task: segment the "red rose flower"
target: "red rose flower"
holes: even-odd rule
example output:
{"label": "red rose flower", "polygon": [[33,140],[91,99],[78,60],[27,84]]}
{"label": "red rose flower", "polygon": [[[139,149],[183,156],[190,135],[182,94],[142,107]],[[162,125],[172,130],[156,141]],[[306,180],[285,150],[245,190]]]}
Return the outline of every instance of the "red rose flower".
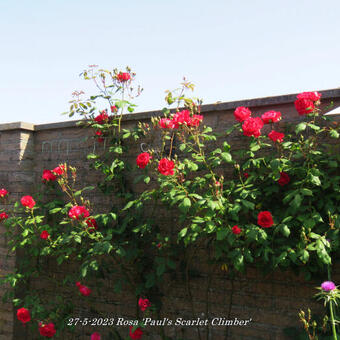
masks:
{"label": "red rose flower", "polygon": [[93,231],[98,229],[98,228],[96,220],[93,218],[89,218],[85,221],[88,226],[88,231],[91,232],[95,232]]}
{"label": "red rose flower", "polygon": [[137,166],[142,169],[144,169],[152,158],[148,152],[144,152],[144,153],[139,154],[136,159]]}
{"label": "red rose flower", "polygon": [[159,161],[158,170],[161,174],[166,175],[173,175],[174,173],[174,162],[165,158],[164,158]]}
{"label": "red rose flower", "polygon": [[271,213],[268,211],[263,211],[258,214],[258,219],[257,223],[262,227],[267,228],[271,227],[274,224],[273,219]]}
{"label": "red rose flower", "polygon": [[29,310],[25,308],[21,308],[17,310],[17,319],[23,323],[26,323],[30,321],[31,319]]}
{"label": "red rose flower", "polygon": [[172,119],[174,126],[174,128],[178,128],[181,125],[189,125],[191,121],[190,112],[189,110],[183,110],[178,112],[173,115]]}
{"label": "red rose flower", "polygon": [[264,124],[263,123],[262,119],[258,117],[252,118],[253,117],[249,117],[243,122],[242,126],[243,134],[246,136],[253,136],[257,138],[258,137],[261,135],[261,131],[260,131]]}
{"label": "red rose flower", "polygon": [[141,338],[143,334],[143,331],[139,327],[133,332],[132,333],[133,327],[134,326],[130,326],[130,330],[129,334],[131,339],[136,340],[142,339]]}
{"label": "red rose flower", "polygon": [[0,220],[3,220],[8,218],[8,217],[7,213],[3,212],[1,213],[0,214]]}
{"label": "red rose flower", "polygon": [[125,82],[131,79],[131,75],[130,74],[125,72],[126,73],[120,72],[117,76],[117,80],[121,82]]}
{"label": "red rose flower", "polygon": [[275,123],[281,120],[281,113],[276,111],[268,111],[263,114],[262,113],[261,119],[263,120],[264,124]]}
{"label": "red rose flower", "polygon": [[188,124],[188,126],[194,127],[198,127],[200,123],[203,119],[203,116],[201,115],[196,115],[194,114],[189,120],[187,124]]}
{"label": "red rose flower", "polygon": [[34,200],[31,196],[27,195],[28,196],[23,196],[21,199],[21,203],[22,205],[31,209],[35,206],[36,202]]}
{"label": "red rose flower", "polygon": [[236,235],[241,233],[241,229],[236,225],[232,227],[232,231],[235,235],[236,233]]}
{"label": "red rose flower", "polygon": [[101,340],[101,335],[99,333],[95,332],[96,333],[92,333],[91,336],[91,340]]}
{"label": "red rose flower", "polygon": [[57,175],[61,175],[65,173],[65,166],[63,165],[61,165],[57,167],[52,170],[52,172],[56,174]]}
{"label": "red rose flower", "polygon": [[117,107],[114,105],[113,104],[110,108],[112,113],[114,113],[118,111]]}
{"label": "red rose flower", "polygon": [[46,324],[42,324],[40,321],[39,326],[39,331],[40,335],[50,338],[52,338],[56,332],[55,327],[53,323]]}
{"label": "red rose flower", "polygon": [[99,115],[94,118],[94,121],[98,123],[99,124],[103,124],[108,121],[109,116],[108,115],[104,109]]}
{"label": "red rose flower", "polygon": [[138,302],[138,304],[141,310],[142,311],[144,312],[147,308],[151,306],[151,304],[149,300],[148,299],[144,299],[140,298]]}
{"label": "red rose flower", "polygon": [[98,130],[95,132],[96,137],[97,136],[98,136],[97,141],[101,143],[102,142],[104,141],[104,138],[102,137],[103,135],[102,131]]}
{"label": "red rose flower", "polygon": [[56,177],[51,170],[43,170],[42,180],[45,182],[53,181],[56,180]]}
{"label": "red rose flower", "polygon": [[80,285],[79,287],[78,285],[79,292],[84,296],[89,296],[91,292],[91,289],[86,286],[82,285]]}
{"label": "red rose flower", "polygon": [[321,94],[315,91],[316,92],[304,92],[300,94],[297,95],[297,99],[305,99],[310,100],[314,102],[319,101],[321,97]]}
{"label": "red rose flower", "polygon": [[159,127],[164,129],[167,128],[175,128],[175,124],[174,123],[171,119],[167,118],[161,118],[159,122]]}
{"label": "red rose flower", "polygon": [[2,188],[1,190],[0,188],[0,197],[3,198],[7,195],[8,195],[8,191],[6,189]]}
{"label": "red rose flower", "polygon": [[250,176],[249,175],[246,171],[243,175],[246,179]]}
{"label": "red rose flower", "polygon": [[234,116],[237,121],[242,122],[251,117],[251,112],[248,108],[241,106],[242,107],[237,107],[234,112]]}
{"label": "red rose flower", "polygon": [[297,99],[294,104],[295,104],[295,107],[299,114],[299,115],[303,115],[311,113],[314,109],[315,108],[313,100],[302,98],[301,99]]}
{"label": "red rose flower", "polygon": [[279,143],[283,142],[283,139],[285,135],[282,133],[272,130],[268,135],[269,138],[274,142],[279,142]]}
{"label": "red rose flower", "polygon": [[45,230],[41,232],[40,237],[40,238],[45,240],[48,239],[49,235],[49,233]]}
{"label": "red rose flower", "polygon": [[159,243],[155,246],[159,249],[163,246],[161,245],[163,244]]}
{"label": "red rose flower", "polygon": [[284,172],[280,172],[280,177],[278,181],[278,184],[282,186],[283,186],[289,183],[290,182],[290,178],[288,174]]}
{"label": "red rose flower", "polygon": [[69,211],[68,215],[69,215],[70,218],[79,220],[79,217],[85,218],[90,216],[88,215],[90,215],[88,210],[83,206],[73,206]]}
{"label": "red rose flower", "polygon": [[78,287],[79,291],[82,295],[86,296],[90,295],[91,291],[91,288],[90,290],[87,286],[80,284],[82,283],[78,281],[77,283],[76,281],[76,286]]}

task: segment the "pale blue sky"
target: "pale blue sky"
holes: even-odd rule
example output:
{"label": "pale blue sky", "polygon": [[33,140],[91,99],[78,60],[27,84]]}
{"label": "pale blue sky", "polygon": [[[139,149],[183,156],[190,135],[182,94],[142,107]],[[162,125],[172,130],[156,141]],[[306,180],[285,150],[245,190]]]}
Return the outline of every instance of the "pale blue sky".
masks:
{"label": "pale blue sky", "polygon": [[20,0],[0,0],[0,35],[2,68],[0,89],[1,123],[20,121],[40,123],[68,120],[68,116],[60,116],[61,112],[66,111],[73,90],[85,90],[88,94],[88,83],[81,80],[78,75],[87,65],[96,64],[104,68],[123,68],[128,64],[137,74],[137,81],[144,89],[142,96],[135,102],[139,105],[137,112],[161,109],[164,105],[164,91],[176,87],[184,75],[197,85],[196,95],[203,98],[205,104],[221,101],[226,101],[340,87],[340,57],[340,0],[274,0],[213,0],[209,1],[193,0],[124,0]]}

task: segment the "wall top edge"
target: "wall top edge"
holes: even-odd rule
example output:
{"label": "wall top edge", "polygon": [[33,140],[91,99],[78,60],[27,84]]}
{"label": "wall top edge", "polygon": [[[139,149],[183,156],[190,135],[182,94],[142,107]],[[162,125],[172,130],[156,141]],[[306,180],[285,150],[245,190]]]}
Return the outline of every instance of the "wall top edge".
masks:
{"label": "wall top edge", "polygon": [[0,131],[15,130],[23,130],[34,131],[35,129],[35,125],[31,123],[23,122],[12,122],[14,123],[10,123],[0,124]]}
{"label": "wall top edge", "polygon": [[[206,113],[210,112],[232,110],[239,106],[254,107],[274,105],[294,103],[297,94],[288,94],[286,95],[282,95],[249,99],[227,102],[220,102],[202,105],[201,112]],[[67,121],[54,123],[40,124],[35,125],[30,123],[23,122],[19,122],[0,124],[0,131],[13,130],[21,129],[20,130],[38,131],[43,130],[75,127],[80,120],[73,120],[71,121]],[[124,115],[123,120],[126,121],[145,120],[155,116],[160,116],[162,113],[160,109],[156,111],[149,111]],[[323,90],[317,91],[322,94],[322,99],[328,99],[330,98],[335,99],[340,98],[340,88],[333,89]]]}

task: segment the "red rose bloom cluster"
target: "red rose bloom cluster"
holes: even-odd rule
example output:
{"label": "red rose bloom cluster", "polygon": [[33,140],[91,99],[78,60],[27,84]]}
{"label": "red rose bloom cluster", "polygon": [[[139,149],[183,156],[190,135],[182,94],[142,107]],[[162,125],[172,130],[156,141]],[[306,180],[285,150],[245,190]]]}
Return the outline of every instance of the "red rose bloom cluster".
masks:
{"label": "red rose bloom cluster", "polygon": [[145,152],[138,155],[136,161],[138,167],[142,169],[144,169],[152,158],[148,152]]}
{"label": "red rose bloom cluster", "polygon": [[280,172],[280,177],[278,181],[278,184],[282,186],[283,186],[289,183],[290,182],[290,178],[288,174],[284,172]]}
{"label": "red rose bloom cluster", "polygon": [[236,235],[241,233],[241,229],[236,225],[232,227],[232,231],[235,235],[236,233]]}
{"label": "red rose bloom cluster", "polygon": [[261,119],[262,119],[264,124],[275,123],[281,120],[281,113],[276,111],[268,111],[261,115]]}
{"label": "red rose bloom cluster", "polygon": [[44,182],[48,182],[56,180],[56,177],[51,170],[43,170],[42,181]]}
{"label": "red rose bloom cluster", "polygon": [[88,226],[88,230],[90,233],[93,232],[98,229],[97,223],[95,219],[93,218],[87,218],[89,219],[85,219],[87,220],[85,221]]}
{"label": "red rose bloom cluster", "polygon": [[42,324],[40,321],[39,326],[39,331],[40,335],[50,338],[52,338],[56,332],[55,327],[53,323],[46,324]]}
{"label": "red rose bloom cluster", "polygon": [[117,76],[117,80],[121,82],[125,82],[131,79],[131,75],[130,74],[126,72],[124,73],[125,72],[120,72]]}
{"label": "red rose bloom cluster", "polygon": [[264,228],[268,228],[272,226],[274,224],[272,216],[270,212],[268,211],[261,211],[258,215],[258,222],[257,220],[258,225],[259,225]]}
{"label": "red rose bloom cluster", "polygon": [[104,109],[99,115],[94,118],[94,121],[98,123],[99,124],[103,124],[108,121],[109,117],[106,111]]}
{"label": "red rose bloom cluster", "polygon": [[8,218],[8,216],[5,212],[1,212],[3,213],[0,213],[0,220],[3,220]]}
{"label": "red rose bloom cluster", "polygon": [[141,328],[134,329],[136,330],[134,332],[132,332],[133,328],[133,326],[130,326],[130,330],[129,332],[130,338],[134,340],[138,340],[142,338],[143,332]]}
{"label": "red rose bloom cluster", "polygon": [[315,103],[319,101],[321,97],[321,94],[317,92],[304,92],[300,94],[299,94],[295,102],[295,107],[299,114],[299,115],[303,115],[311,113],[315,108]]}
{"label": "red rose bloom cluster", "polygon": [[23,323],[26,323],[30,321],[31,319],[29,310],[25,308],[21,308],[17,310],[17,319]]}
{"label": "red rose bloom cluster", "polygon": [[2,188],[1,190],[0,188],[0,197],[3,198],[7,195],[8,195],[8,191],[6,189]]}
{"label": "red rose bloom cluster", "polygon": [[91,292],[91,289],[86,286],[82,285],[80,282],[76,282],[76,286],[78,287],[80,293],[84,296],[89,296]]}
{"label": "red rose bloom cluster", "polygon": [[49,233],[45,230],[41,232],[40,237],[40,238],[45,240],[48,239],[49,235]]}
{"label": "red rose bloom cluster", "polygon": [[274,142],[279,142],[279,143],[283,142],[284,136],[286,136],[282,133],[272,130],[268,135],[269,138]]}
{"label": "red rose bloom cluster", "polygon": [[83,206],[73,206],[69,211],[68,215],[69,215],[70,218],[79,220],[80,217],[85,218],[90,216],[89,211]]}
{"label": "red rose bloom cluster", "polygon": [[21,199],[21,203],[22,205],[31,209],[35,206],[36,202],[34,200],[31,196],[27,195],[28,196],[23,196]]}
{"label": "red rose bloom cluster", "polygon": [[197,115],[195,114],[191,116],[189,110],[183,110],[174,114],[171,119],[169,118],[161,118],[159,122],[159,126],[164,129],[166,128],[177,129],[182,125],[185,125],[191,127],[198,127],[200,123],[203,119],[203,115]]}
{"label": "red rose bloom cluster", "polygon": [[164,158],[159,161],[158,170],[161,174],[166,175],[173,175],[174,173],[174,162],[165,158]]}
{"label": "red rose bloom cluster", "polygon": [[147,308],[151,306],[151,304],[149,300],[147,299],[140,298],[138,302],[138,304],[141,310],[142,311],[144,312]]}
{"label": "red rose bloom cluster", "polygon": [[243,122],[242,126],[243,134],[246,136],[253,136],[257,138],[258,137],[261,135],[261,130],[264,124],[261,118],[259,117],[254,117],[256,118],[249,117]]}
{"label": "red rose bloom cluster", "polygon": [[114,105],[113,104],[110,108],[112,113],[114,113],[118,111],[117,107]]}
{"label": "red rose bloom cluster", "polygon": [[319,101],[321,98],[321,94],[315,91],[313,92],[304,92],[300,94],[297,95],[297,99],[307,99],[312,101],[315,102]]}
{"label": "red rose bloom cluster", "polygon": [[237,107],[234,112],[234,116],[237,121],[242,122],[249,118],[251,116],[251,112],[248,108],[244,107],[240,106],[242,107]]}

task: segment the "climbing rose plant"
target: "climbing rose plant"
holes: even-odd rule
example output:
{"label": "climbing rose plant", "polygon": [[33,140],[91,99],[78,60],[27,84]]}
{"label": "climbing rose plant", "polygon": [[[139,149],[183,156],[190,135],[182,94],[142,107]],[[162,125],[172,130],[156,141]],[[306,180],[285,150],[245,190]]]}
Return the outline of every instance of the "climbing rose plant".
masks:
{"label": "climbing rose plant", "polygon": [[[102,174],[97,185],[101,192],[113,199],[112,207],[105,211],[93,206],[86,196],[93,187],[78,188],[77,169],[68,164],[55,164],[54,170],[42,169],[41,185],[32,196],[24,195],[11,212],[3,212],[0,216],[6,227],[10,251],[23,250],[29,255],[19,259],[17,271],[3,277],[2,282],[9,283],[12,288],[6,296],[13,300],[19,320],[44,337],[52,337],[64,334],[67,322],[75,311],[74,301],[66,299],[62,292],[64,285],[81,299],[89,299],[98,293],[99,286],[97,280],[108,279],[114,271],[118,276],[114,283],[114,290],[132,292],[136,298],[138,324],[126,329],[124,334],[131,339],[141,339],[147,332],[142,321],[142,315],[157,315],[162,307],[161,297],[164,292],[164,275],[181,271],[189,288],[192,256],[203,244],[207,252],[206,263],[219,265],[233,278],[236,272],[244,272],[248,265],[254,265],[266,273],[278,268],[302,272],[308,280],[315,273],[325,274],[325,268],[332,266],[332,258],[338,254],[340,218],[340,180],[339,167],[340,155],[336,141],[339,137],[339,126],[331,122],[320,110],[321,95],[315,91],[298,95],[295,104],[297,115],[304,119],[297,124],[290,124],[285,121],[285,113],[271,110],[261,114],[243,106],[234,110],[235,124],[226,131],[215,133],[205,122],[200,99],[186,97],[186,92],[194,89],[193,84],[185,80],[177,90],[166,92],[167,107],[162,116],[128,129],[121,124],[124,113],[134,111],[135,106],[130,100],[142,90],[133,86],[135,75],[130,69],[108,71],[92,67],[82,73],[84,80],[93,80],[100,92],[82,100],[83,91],[75,92],[68,115],[80,114],[85,119],[79,124],[92,131],[93,143],[105,145],[105,152],[94,152],[88,155],[92,170]],[[79,271],[64,274],[63,280],[52,280],[56,295],[47,302],[38,293],[28,290],[26,296],[19,298],[14,295],[14,288],[42,276],[42,267],[46,258],[55,260],[57,266],[65,266],[69,263],[75,264]],[[244,147],[234,149],[231,142],[235,136],[242,139]],[[9,201],[10,193],[5,189],[0,189],[0,198]],[[177,223],[167,229],[163,227],[164,221],[172,221],[175,215]],[[100,339],[101,333],[93,332],[90,339]],[[125,156],[132,152],[135,158],[131,161]],[[136,143],[141,144],[141,152],[136,152]],[[161,338],[166,339],[164,331],[160,330]],[[142,190],[134,190],[137,183]],[[160,210],[164,216],[159,219]]]}

